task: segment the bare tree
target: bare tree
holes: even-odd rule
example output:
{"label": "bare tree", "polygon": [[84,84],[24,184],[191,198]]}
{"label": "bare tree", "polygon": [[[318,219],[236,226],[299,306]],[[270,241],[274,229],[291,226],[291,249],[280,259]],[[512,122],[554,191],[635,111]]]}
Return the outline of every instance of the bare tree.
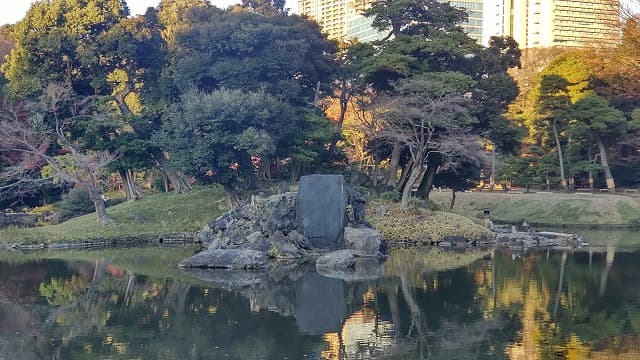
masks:
{"label": "bare tree", "polygon": [[402,189],[401,209],[408,208],[411,190],[426,169],[426,164],[430,155],[438,153],[449,159],[471,156],[468,148],[462,145],[471,142],[475,137],[469,133],[469,126],[472,121],[468,109],[469,98],[465,97],[466,91],[471,84],[471,79],[464,75],[456,73],[438,73],[402,81],[396,84],[394,94],[383,100],[383,106],[384,110],[381,115],[385,122],[385,126],[381,133],[392,142],[399,142],[409,149],[412,164],[405,184]]}
{"label": "bare tree", "polygon": [[[55,83],[47,86],[44,90],[38,105],[44,110],[44,114],[31,110],[26,119],[22,118],[19,109],[6,107],[0,112],[0,135],[2,139],[4,151],[9,151],[23,154],[30,161],[40,161],[50,166],[58,177],[62,180],[82,187],[88,191],[96,210],[98,222],[104,225],[114,222],[108,215],[99,188],[99,182],[104,167],[115,159],[116,155],[105,151],[94,151],[82,150],[81,143],[71,139],[69,135],[69,128],[75,121],[93,119],[97,121],[106,114],[88,113],[88,109],[73,101],[71,88],[66,85]],[[60,146],[62,152],[70,155],[72,162],[71,167],[49,151],[52,140]],[[49,119],[44,115],[50,115]]]}

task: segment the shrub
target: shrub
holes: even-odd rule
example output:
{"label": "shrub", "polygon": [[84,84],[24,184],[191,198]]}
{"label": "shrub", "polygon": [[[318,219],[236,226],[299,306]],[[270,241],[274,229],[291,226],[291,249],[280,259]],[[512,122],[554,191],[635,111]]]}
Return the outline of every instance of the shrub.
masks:
{"label": "shrub", "polygon": [[90,198],[88,191],[81,189],[72,189],[61,202],[58,210],[59,220],[62,221],[81,215],[93,212],[95,209],[94,205]]}
{"label": "shrub", "polygon": [[392,190],[394,191],[386,191],[381,193],[380,196],[381,199],[388,201],[396,202],[400,200],[400,194],[398,191]]}

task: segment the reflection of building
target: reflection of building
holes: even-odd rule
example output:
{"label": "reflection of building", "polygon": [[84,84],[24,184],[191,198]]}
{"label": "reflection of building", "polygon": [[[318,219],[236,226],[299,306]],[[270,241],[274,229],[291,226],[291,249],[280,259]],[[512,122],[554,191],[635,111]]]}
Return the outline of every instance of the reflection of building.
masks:
{"label": "reflection of building", "polygon": [[[510,36],[516,39],[522,48],[561,46],[574,47],[589,45],[605,45],[615,43],[619,40],[618,30],[619,20],[618,16],[619,4],[618,0],[583,0],[579,1],[567,0],[438,0],[447,2],[456,7],[465,9],[468,14],[468,21],[462,26],[470,37],[486,46],[491,36]],[[360,13],[374,0],[299,0],[299,12],[316,20],[323,28],[330,38],[337,39],[358,38],[361,42],[382,39],[386,34],[381,34],[371,27],[371,19],[364,18]]]}

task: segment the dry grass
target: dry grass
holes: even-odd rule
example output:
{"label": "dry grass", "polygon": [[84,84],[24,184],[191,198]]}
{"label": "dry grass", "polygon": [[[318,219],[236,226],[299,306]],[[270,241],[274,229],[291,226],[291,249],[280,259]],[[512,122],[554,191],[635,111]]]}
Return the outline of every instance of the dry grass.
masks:
{"label": "dry grass", "polygon": [[[510,223],[520,222],[524,219],[531,224],[550,225],[576,225],[625,226],[632,226],[640,224],[640,203],[638,199],[626,196],[602,194],[563,194],[559,193],[541,194],[514,194],[478,192],[458,193],[455,206],[452,212],[471,217],[482,218],[484,208],[490,209],[492,220]],[[451,192],[431,192],[431,199],[437,204],[447,208],[451,197]]]}
{"label": "dry grass", "polygon": [[[399,209],[398,204],[377,200],[368,204],[367,218],[370,223],[379,230],[388,241],[411,242],[422,242],[426,240],[440,241],[446,235],[462,236],[468,239],[479,238],[485,236],[492,236],[491,232],[482,226],[475,223],[467,217],[448,212],[438,211],[432,211],[416,207],[403,211]],[[387,210],[385,215],[376,214],[378,209],[384,206]]]}

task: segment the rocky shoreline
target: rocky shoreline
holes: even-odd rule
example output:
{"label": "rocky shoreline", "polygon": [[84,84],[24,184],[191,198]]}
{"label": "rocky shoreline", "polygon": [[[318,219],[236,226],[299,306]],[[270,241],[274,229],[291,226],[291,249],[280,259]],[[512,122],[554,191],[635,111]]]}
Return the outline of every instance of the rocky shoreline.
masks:
{"label": "rocky shoreline", "polygon": [[20,242],[0,244],[0,250],[32,251],[33,250],[75,250],[98,249],[121,247],[152,246],[174,247],[187,246],[201,246],[201,242],[197,238],[197,234],[186,232],[177,232],[165,234],[130,236],[106,239],[103,238],[70,242],[58,242],[54,243],[40,242]]}

